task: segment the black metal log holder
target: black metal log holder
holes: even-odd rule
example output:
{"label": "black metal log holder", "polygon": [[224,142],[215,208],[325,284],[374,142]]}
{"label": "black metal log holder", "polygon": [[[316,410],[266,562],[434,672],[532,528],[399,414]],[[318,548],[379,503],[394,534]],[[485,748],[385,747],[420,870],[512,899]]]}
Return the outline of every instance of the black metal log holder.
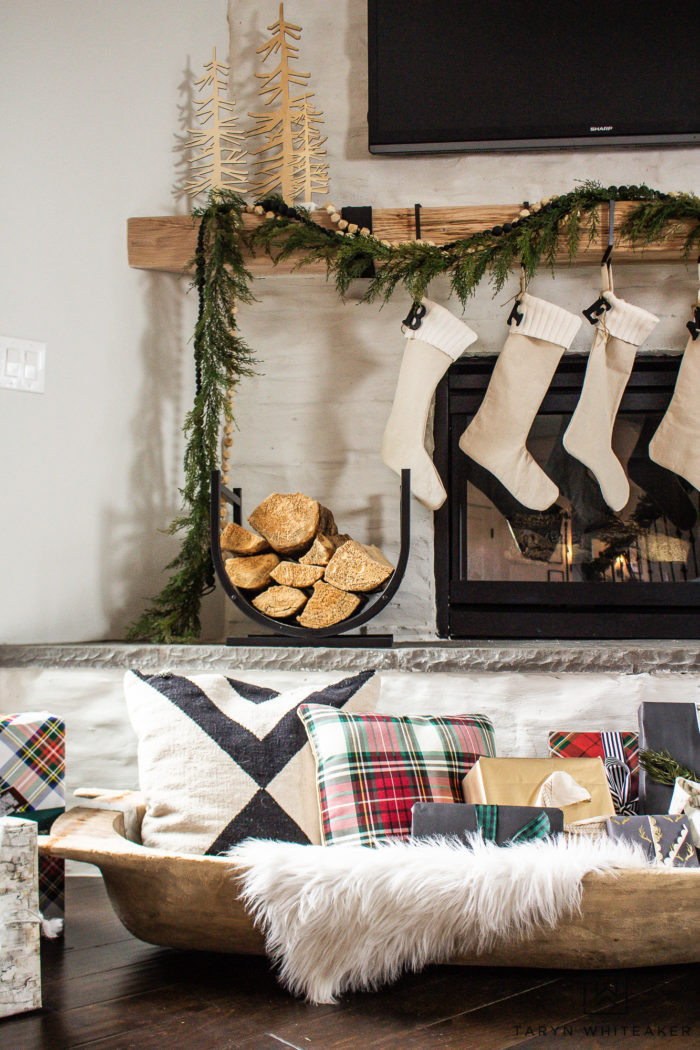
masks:
{"label": "black metal log holder", "polygon": [[233,522],[242,525],[242,500],[240,488],[229,489],[222,483],[220,470],[211,472],[210,523],[210,539],[211,553],[216,574],[227,596],[247,616],[258,624],[271,630],[273,635],[256,635],[227,638],[226,644],[233,646],[260,646],[264,645],[385,648],[393,646],[393,635],[345,634],[350,630],[364,625],[388,605],[401,584],[408,560],[410,547],[410,469],[402,469],[401,474],[400,497],[400,551],[396,567],[385,588],[367,601],[358,612],[337,624],[326,628],[309,629],[267,616],[256,608],[248,597],[232,584],[226,572],[220,545],[220,509],[223,500],[231,505]]}

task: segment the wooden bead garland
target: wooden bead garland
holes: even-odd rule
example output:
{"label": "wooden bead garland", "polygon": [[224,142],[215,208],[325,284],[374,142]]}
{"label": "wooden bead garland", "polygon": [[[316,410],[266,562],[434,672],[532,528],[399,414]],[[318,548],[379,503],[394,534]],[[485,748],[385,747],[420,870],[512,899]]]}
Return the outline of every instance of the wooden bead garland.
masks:
{"label": "wooden bead garland", "polygon": [[[234,428],[232,423],[225,423],[221,441],[221,464],[222,482],[227,486],[230,482],[230,470],[231,448],[233,444],[233,440],[232,436]],[[221,502],[220,517],[223,524],[228,518],[228,502],[222,498]],[[235,390],[235,386],[233,385],[227,389],[227,399],[233,413],[232,409]],[[250,212],[257,211],[257,207],[249,206],[245,209]],[[237,314],[238,310],[237,307],[233,307],[233,315]]]}

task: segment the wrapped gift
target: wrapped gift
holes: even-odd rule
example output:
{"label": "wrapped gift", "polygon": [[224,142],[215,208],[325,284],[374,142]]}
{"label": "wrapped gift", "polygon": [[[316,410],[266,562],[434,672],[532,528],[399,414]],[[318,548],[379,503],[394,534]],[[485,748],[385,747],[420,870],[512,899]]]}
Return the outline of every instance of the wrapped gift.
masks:
{"label": "wrapped gift", "polygon": [[565,731],[557,730],[549,733],[550,757],[600,757],[603,761],[616,813],[627,815],[637,812],[639,787],[638,734],[633,731]]}
{"label": "wrapped gift", "polygon": [[563,814],[561,809],[538,807],[482,805],[418,802],[412,806],[411,837],[416,838],[442,836],[463,838],[478,831],[487,840],[503,846],[525,842],[555,834],[563,831]]}
{"label": "wrapped gift", "polygon": [[678,815],[683,814],[688,818],[692,839],[696,849],[700,849],[700,783],[681,777],[676,777],[668,813]]}
{"label": "wrapped gift", "polygon": [[[62,719],[47,712],[29,712],[24,714],[0,715],[0,815],[17,816],[36,821],[39,833],[47,833],[56,817],[65,811],[65,727]],[[41,857],[39,863],[39,900],[41,913],[47,918],[62,918],[64,911],[64,862],[57,858]]]}
{"label": "wrapped gift", "polygon": [[0,1018],[41,1007],[40,938],[40,919],[38,910],[37,841],[37,827],[35,822],[12,818],[0,818]]}
{"label": "wrapped gift", "polygon": [[696,851],[692,841],[688,818],[684,815],[656,815],[615,816],[606,822],[607,833],[612,837],[640,844],[648,858],[655,863],[670,867],[699,867]]}
{"label": "wrapped gift", "polygon": [[540,806],[563,809],[564,823],[614,815],[614,808],[602,760],[598,758],[556,759],[524,758],[487,758],[481,757],[462,781],[463,793],[466,802],[474,804]]}
{"label": "wrapped gift", "polygon": [[[660,702],[643,702],[638,709],[640,749],[658,752],[667,751],[676,762],[700,774],[700,728],[698,722],[698,710],[695,703],[689,702],[674,703]],[[674,787],[653,781],[644,769],[640,767],[640,811],[646,813],[667,813]]]}

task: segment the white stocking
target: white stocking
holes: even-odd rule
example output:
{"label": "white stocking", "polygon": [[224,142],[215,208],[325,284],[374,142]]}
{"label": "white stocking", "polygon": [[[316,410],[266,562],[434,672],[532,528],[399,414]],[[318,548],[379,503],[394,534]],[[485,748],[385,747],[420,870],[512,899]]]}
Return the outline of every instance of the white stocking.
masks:
{"label": "white stocking", "polygon": [[598,480],[605,503],[615,512],[622,510],[629,498],[629,484],[623,467],[612,449],[611,440],[613,427],[621,399],[633,366],[637,349],[644,341],[659,321],[654,315],[615,296],[611,290],[604,290],[602,296],[611,306],[598,320],[579,401],[563,438],[563,445],[567,452],[586,466]]}
{"label": "white stocking", "polygon": [[402,468],[411,468],[411,492],[428,508],[435,510],[441,506],[447,496],[444,486],[425,447],[425,435],[428,416],[436,386],[450,365],[478,337],[471,329],[443,307],[424,298],[425,313],[416,319],[417,328],[402,328],[407,339],[391,412],[384,433],[381,452],[384,463],[400,475]]}
{"label": "white stocking", "polygon": [[700,337],[693,338],[691,333],[681,362],[673,395],[667,411],[649,445],[649,456],[656,463],[689,481],[696,489],[700,489]]}
{"label": "white stocking", "polygon": [[511,323],[510,332],[498,358],[480,408],[460,439],[459,445],[463,452],[498,478],[517,500],[532,510],[547,510],[557,498],[558,490],[526,449],[527,436],[564,350],[569,347],[581,323],[581,319],[562,308],[525,293],[519,299],[520,321]]}

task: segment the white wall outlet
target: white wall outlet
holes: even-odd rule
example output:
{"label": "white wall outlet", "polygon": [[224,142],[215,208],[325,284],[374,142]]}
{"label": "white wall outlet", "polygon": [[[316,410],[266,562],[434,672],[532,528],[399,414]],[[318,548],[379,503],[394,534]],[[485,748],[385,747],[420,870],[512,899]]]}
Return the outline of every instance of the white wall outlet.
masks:
{"label": "white wall outlet", "polygon": [[38,393],[43,393],[45,389],[46,344],[29,340],[0,336],[0,387]]}

